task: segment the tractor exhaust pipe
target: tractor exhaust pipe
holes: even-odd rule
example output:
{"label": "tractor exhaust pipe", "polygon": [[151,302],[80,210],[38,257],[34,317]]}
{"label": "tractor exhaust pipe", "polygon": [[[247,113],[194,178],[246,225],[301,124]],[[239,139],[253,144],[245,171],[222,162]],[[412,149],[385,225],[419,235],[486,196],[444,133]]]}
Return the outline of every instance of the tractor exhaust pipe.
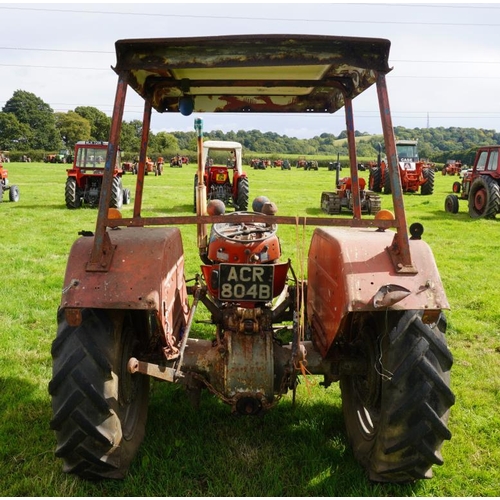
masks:
{"label": "tractor exhaust pipe", "polygon": [[340,166],[339,153],[337,153],[337,160],[335,168],[336,174],[336,188],[339,189],[340,187]]}
{"label": "tractor exhaust pipe", "polygon": [[[200,118],[196,118],[194,125],[197,135],[197,147],[198,151],[197,158],[197,170],[198,182],[196,188],[196,216],[206,215],[206,207],[207,203],[206,198],[206,188],[204,184],[203,146],[203,120]],[[200,255],[207,253],[207,224],[199,223],[197,225],[197,242]]]}

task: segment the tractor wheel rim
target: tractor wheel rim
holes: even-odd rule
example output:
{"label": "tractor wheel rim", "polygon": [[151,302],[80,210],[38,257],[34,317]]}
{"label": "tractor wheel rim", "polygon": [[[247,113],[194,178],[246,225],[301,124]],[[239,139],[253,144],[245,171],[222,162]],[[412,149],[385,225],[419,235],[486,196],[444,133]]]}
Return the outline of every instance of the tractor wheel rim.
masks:
{"label": "tractor wheel rim", "polygon": [[486,193],[484,189],[481,189],[476,192],[474,199],[474,205],[477,211],[482,212],[484,209],[486,205]]}

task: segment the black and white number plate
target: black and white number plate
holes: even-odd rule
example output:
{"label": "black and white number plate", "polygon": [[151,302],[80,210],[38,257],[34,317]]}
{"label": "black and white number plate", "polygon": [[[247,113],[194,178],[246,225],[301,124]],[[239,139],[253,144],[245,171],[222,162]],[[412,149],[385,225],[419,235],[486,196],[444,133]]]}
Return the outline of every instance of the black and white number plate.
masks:
{"label": "black and white number plate", "polygon": [[268,301],[272,299],[273,291],[274,265],[250,265],[220,264],[219,271],[219,299],[231,301]]}

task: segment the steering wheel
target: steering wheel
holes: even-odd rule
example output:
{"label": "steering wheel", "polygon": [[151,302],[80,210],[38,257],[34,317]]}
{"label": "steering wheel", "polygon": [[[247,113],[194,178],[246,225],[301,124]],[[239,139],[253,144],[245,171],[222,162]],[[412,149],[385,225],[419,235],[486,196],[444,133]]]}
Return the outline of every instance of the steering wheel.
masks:
{"label": "steering wheel", "polygon": [[[248,221],[250,222],[240,222],[236,223],[228,222],[218,223],[214,224],[213,229],[217,235],[228,240],[242,242],[250,241],[254,242],[264,240],[275,234],[277,229],[277,225],[259,222]],[[228,216],[239,214],[237,215],[246,214],[243,212],[233,212],[232,214],[228,214]],[[247,215],[252,215],[252,212],[246,212]]]}

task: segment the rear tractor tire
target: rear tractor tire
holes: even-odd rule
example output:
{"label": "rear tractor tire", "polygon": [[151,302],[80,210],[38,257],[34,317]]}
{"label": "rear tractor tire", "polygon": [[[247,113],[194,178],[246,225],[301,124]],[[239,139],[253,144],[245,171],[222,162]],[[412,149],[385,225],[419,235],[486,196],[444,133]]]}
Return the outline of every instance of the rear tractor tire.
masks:
{"label": "rear tractor tire", "polygon": [[370,169],[369,178],[369,189],[379,194],[382,190],[382,172],[380,167],[375,167]]}
{"label": "rear tractor tire", "polygon": [[380,195],[373,193],[369,193],[371,194],[367,194],[366,207],[366,211],[368,215],[376,215],[381,209],[381,199]]}
{"label": "rear tractor tire", "polygon": [[81,207],[81,198],[78,186],[75,177],[69,177],[66,179],[65,192],[65,202],[68,209],[76,209]]}
{"label": "rear tractor tire", "polygon": [[247,177],[241,177],[238,181],[237,190],[237,194],[236,205],[238,211],[245,211],[248,209],[249,195],[249,181]]}
{"label": "rear tractor tire", "polygon": [[458,213],[459,209],[459,199],[457,195],[451,194],[446,197],[445,202],[445,210],[446,212],[455,214]]}
{"label": "rear tractor tire", "polygon": [[427,168],[423,169],[422,174],[425,180],[425,182],[421,187],[421,195],[432,195],[434,191],[434,181],[435,173],[433,169],[431,168]]}
{"label": "rear tractor tire", "polygon": [[20,198],[19,189],[17,185],[13,185],[9,187],[9,201],[12,202],[18,202]]}
{"label": "rear tractor tire", "polygon": [[481,175],[473,181],[470,190],[468,200],[469,214],[471,218],[495,218],[496,214],[500,211],[500,187],[496,180],[491,177],[485,175]]}
{"label": "rear tractor tire", "polygon": [[49,384],[49,393],[52,399],[53,416],[50,425],[55,432],[57,441],[56,456],[63,460],[63,471],[88,479],[110,478],[121,479],[126,475],[128,468],[144,437],[149,393],[149,378],[139,374],[130,374],[127,370],[127,363],[138,347],[139,341],[132,327],[130,316],[121,312],[111,312],[100,309],[83,309],[81,324],[73,328],[66,322],[64,311],[60,310],[58,316],[58,334],[52,345],[53,377]]}
{"label": "rear tractor tire", "polygon": [[123,189],[122,185],[122,181],[120,177],[114,177],[113,179],[110,206],[112,208],[120,209],[122,207],[124,199]]}
{"label": "rear tractor tire", "polygon": [[391,194],[392,192],[390,181],[389,169],[387,168],[386,168],[384,177],[383,181],[384,187],[383,185],[383,190],[384,194]]}
{"label": "rear tractor tire", "polygon": [[404,483],[432,477],[432,465],[442,465],[443,461],[440,451],[443,441],[452,438],[447,426],[450,408],[456,400],[449,386],[452,356],[446,345],[444,334],[446,322],[442,314],[437,324],[429,325],[422,323],[422,311],[392,312],[360,316],[353,323],[353,336],[349,340],[349,348],[357,360],[360,374],[342,375],[340,383],[344,416],[348,436],[355,456],[368,472],[370,481]]}
{"label": "rear tractor tire", "polygon": [[124,188],[123,191],[123,204],[126,205],[130,204],[131,200],[131,193],[129,188]]}

